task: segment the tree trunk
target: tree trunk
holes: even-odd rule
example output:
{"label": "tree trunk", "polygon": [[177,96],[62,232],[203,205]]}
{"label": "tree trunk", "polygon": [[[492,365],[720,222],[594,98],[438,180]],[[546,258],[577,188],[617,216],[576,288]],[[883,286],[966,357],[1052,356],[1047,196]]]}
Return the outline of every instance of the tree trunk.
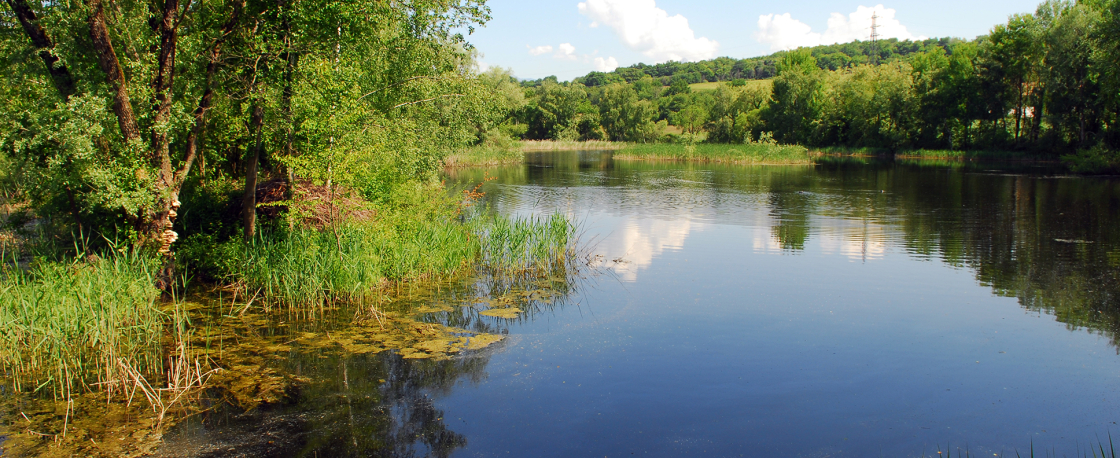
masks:
{"label": "tree trunk", "polygon": [[113,92],[112,108],[117,117],[122,135],[126,141],[131,142],[140,139],[140,132],[132,106],[129,98],[127,84],[109,34],[101,0],[90,0],[91,15],[89,19],[92,46],[97,55],[99,63]]}
{"label": "tree trunk", "polygon": [[1024,99],[1023,81],[1020,79],[1017,84],[1017,98],[1015,126],[1015,140],[1016,146],[1018,146],[1021,132],[1021,123],[1023,116],[1023,97]]}
{"label": "tree trunk", "polygon": [[218,68],[223,43],[226,37],[231,33],[239,21],[241,12],[245,5],[245,1],[240,2],[233,2],[233,10],[228,21],[223,25],[221,34],[210,49],[207,66],[204,91],[195,114],[195,121],[187,140],[185,155],[186,166],[181,175],[176,177],[176,183],[181,184],[192,162],[197,158],[199,165],[199,173],[205,176],[205,156],[199,154],[200,146],[204,138],[207,114],[212,106],[213,90],[213,80]]}
{"label": "tree trunk", "polygon": [[67,100],[75,92],[74,79],[65,64],[59,63],[59,58],[53,52],[54,44],[47,33],[37,22],[37,16],[24,0],[5,0],[15,13],[25,32],[30,39],[34,47],[39,50],[39,55],[44,62],[51,77],[63,100]]}
{"label": "tree trunk", "polygon": [[246,241],[252,240],[256,234],[256,194],[259,162],[262,145],[261,133],[263,126],[263,101],[257,100],[254,104],[250,121],[250,131],[254,136],[254,143],[246,152],[245,182],[242,206],[244,237]]}

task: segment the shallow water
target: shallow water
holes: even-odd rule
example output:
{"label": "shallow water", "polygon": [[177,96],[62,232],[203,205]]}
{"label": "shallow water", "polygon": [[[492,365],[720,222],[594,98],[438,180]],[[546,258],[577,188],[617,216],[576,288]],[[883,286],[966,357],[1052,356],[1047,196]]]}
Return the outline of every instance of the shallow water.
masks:
{"label": "shallow water", "polygon": [[[1053,176],[1044,169],[964,165],[953,168],[886,163],[821,165],[813,167],[754,167],[613,161],[606,152],[532,154],[526,165],[452,172],[449,181],[468,187],[492,177],[483,187],[493,211],[519,215],[564,212],[581,222],[582,237],[594,255],[593,270],[513,320],[450,312],[431,319],[506,338],[485,350],[443,360],[410,360],[392,352],[358,354],[297,348],[282,354],[278,367],[302,381],[287,404],[238,413],[210,413],[168,432],[165,453],[222,455],[649,456],[919,456],[966,447],[973,456],[1027,454],[1030,446],[1069,456],[1085,452],[1120,427],[1120,360],[1116,339],[1120,318],[1120,183],[1114,179]],[[474,299],[461,285],[399,301],[404,308]]]}

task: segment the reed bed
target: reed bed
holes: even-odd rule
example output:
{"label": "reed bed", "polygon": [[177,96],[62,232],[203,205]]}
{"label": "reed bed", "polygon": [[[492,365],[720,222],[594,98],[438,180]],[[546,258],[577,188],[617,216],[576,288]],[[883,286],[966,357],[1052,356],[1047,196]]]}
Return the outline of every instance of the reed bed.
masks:
{"label": "reed bed", "polygon": [[67,400],[80,391],[130,384],[141,374],[149,376],[163,372],[160,346],[169,318],[159,309],[160,293],[155,286],[155,275],[159,267],[158,259],[141,255],[112,253],[104,257],[89,256],[72,262],[36,262],[26,269],[18,267],[14,261],[4,267],[0,277],[0,363],[8,374],[16,392],[33,391],[42,394],[47,390],[58,400]]}
{"label": "reed bed", "polygon": [[563,217],[509,219],[493,216],[479,216],[462,223],[453,219],[399,221],[393,224],[351,223],[321,230],[303,229],[269,235],[244,245],[226,278],[250,301],[261,300],[264,306],[283,305],[302,311],[314,311],[334,302],[363,302],[381,297],[383,287],[396,282],[453,277],[480,268],[491,272],[518,273],[544,269],[570,252],[572,225]]}
{"label": "reed bed", "polygon": [[899,151],[895,154],[895,158],[914,159],[970,160],[994,160],[1017,161],[1032,161],[1045,160],[1046,158],[1021,152],[1017,152],[993,150],[940,150],[919,149]]}
{"label": "reed bed", "polygon": [[615,154],[613,158],[631,160],[652,160],[694,162],[713,162],[718,163],[784,165],[813,164],[806,148],[795,145],[779,145],[767,143],[751,143],[749,144],[698,144],[692,145],[670,144],[645,144],[628,146]]}
{"label": "reed bed", "polygon": [[829,146],[827,147],[814,147],[809,151],[813,154],[825,156],[854,156],[861,157],[888,156],[893,152],[888,148],[872,147],[853,147]]}
{"label": "reed bed", "polygon": [[524,273],[534,274],[548,271],[572,259],[574,254],[574,230],[572,224],[563,215],[555,214],[548,217],[538,218],[512,218],[494,217],[472,224],[480,242],[480,266],[497,275],[516,275]]}
{"label": "reed bed", "polygon": [[603,150],[617,150],[625,148],[629,145],[624,142],[600,141],[586,141],[544,140],[537,141],[522,141],[522,151],[528,152],[533,151],[580,151]]}
{"label": "reed bed", "polygon": [[490,166],[513,164],[518,164],[522,162],[524,155],[520,146],[512,148],[504,148],[485,146],[477,146],[461,150],[446,157],[443,162],[444,166],[453,168],[457,167]]}

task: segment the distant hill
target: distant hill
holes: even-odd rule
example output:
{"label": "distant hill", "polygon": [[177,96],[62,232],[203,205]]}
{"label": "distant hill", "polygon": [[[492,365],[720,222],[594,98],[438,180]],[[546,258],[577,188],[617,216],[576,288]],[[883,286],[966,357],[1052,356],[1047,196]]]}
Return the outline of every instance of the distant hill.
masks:
{"label": "distant hill", "polygon": [[[632,82],[648,76],[661,80],[662,85],[669,85],[674,79],[684,79],[687,84],[741,80],[755,80],[772,78],[776,73],[776,63],[786,51],[780,51],[771,55],[744,59],[721,57],[701,62],[669,62],[653,65],[639,63],[628,67],[621,67],[611,72],[593,72],[572,81],[591,87],[621,82]],[[822,69],[833,70],[872,62],[872,43],[865,41],[856,41],[849,43],[817,46],[809,49]],[[878,41],[878,62],[887,62],[939,47],[948,51],[950,44],[963,40],[953,38],[940,38],[919,41],[888,39]],[[537,86],[547,80],[556,81],[555,76],[542,79],[522,81],[523,86]]]}

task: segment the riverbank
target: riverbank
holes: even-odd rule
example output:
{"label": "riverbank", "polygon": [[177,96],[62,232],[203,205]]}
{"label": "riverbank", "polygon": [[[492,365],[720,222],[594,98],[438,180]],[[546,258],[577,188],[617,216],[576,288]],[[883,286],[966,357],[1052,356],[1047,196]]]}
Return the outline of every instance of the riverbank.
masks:
{"label": "riverbank", "polygon": [[781,145],[762,143],[750,144],[701,144],[691,145],[669,144],[646,144],[630,145],[615,153],[614,158],[624,160],[636,160],[661,161],[715,163],[758,165],[811,165],[813,161],[806,148],[794,145]]}
{"label": "riverbank", "polygon": [[916,149],[894,151],[884,148],[821,147],[823,148],[809,148],[810,154],[818,156],[849,157],[891,157],[902,160],[973,161],[986,160],[1008,162],[1057,162],[1057,158],[1053,156],[1049,157],[1021,152],[994,150],[950,150]]}
{"label": "riverbank", "polygon": [[613,159],[632,160],[769,165],[809,165],[814,161],[806,148],[795,145],[782,145],[763,143],[741,144],[630,144],[622,142],[604,142],[600,141],[578,142],[548,141],[527,141],[521,143],[517,149],[496,149],[484,147],[469,148],[449,156],[443,161],[446,168],[455,168],[520,164],[524,158],[524,152],[574,151],[614,151]]}
{"label": "riverbank", "polygon": [[455,152],[444,158],[443,162],[444,168],[453,168],[518,164],[523,161],[524,153],[531,152],[600,150],[616,151],[627,147],[628,143],[622,142],[596,141],[564,141],[544,140],[538,141],[529,140],[525,141],[517,141],[514,145],[506,147],[482,146],[468,147]]}

